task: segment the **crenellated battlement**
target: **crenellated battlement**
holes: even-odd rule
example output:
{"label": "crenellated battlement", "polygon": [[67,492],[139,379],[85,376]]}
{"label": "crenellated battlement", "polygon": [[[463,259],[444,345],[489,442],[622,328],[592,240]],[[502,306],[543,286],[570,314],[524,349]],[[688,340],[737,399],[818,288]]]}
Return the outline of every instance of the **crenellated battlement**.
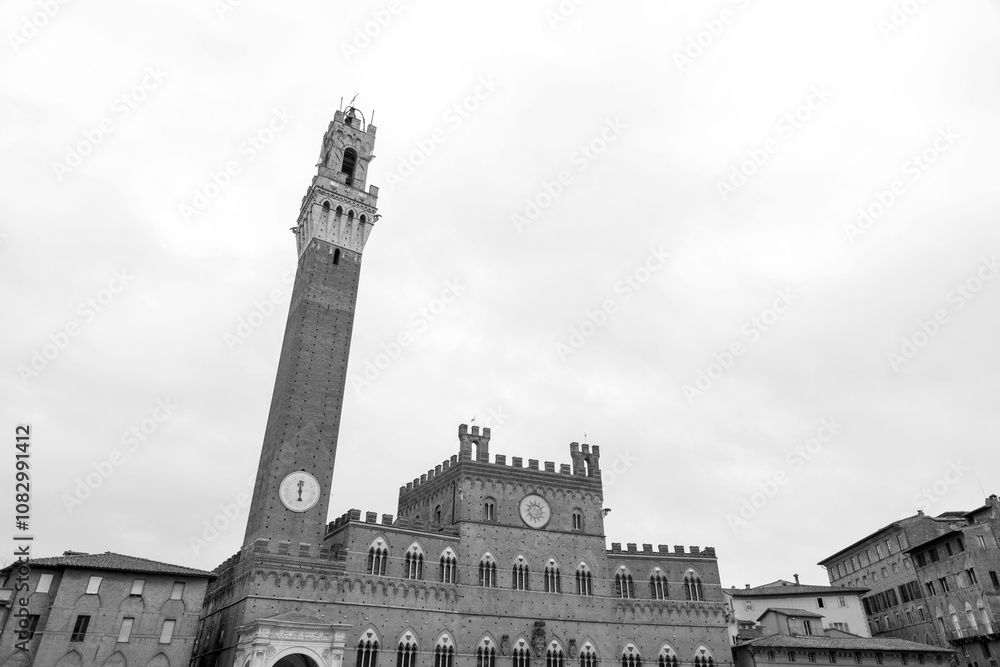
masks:
{"label": "crenellated battlement", "polygon": [[607,553],[616,556],[629,555],[644,556],[661,556],[665,555],[710,558],[717,559],[715,547],[707,547],[703,549],[698,546],[690,546],[686,553],[684,545],[674,545],[671,552],[669,545],[658,544],[655,552],[651,543],[644,543],[640,552],[637,543],[627,543],[624,552],[622,548],[622,544],[614,541]]}
{"label": "crenellated battlement", "polygon": [[495,454],[492,463],[489,458],[489,443],[491,435],[491,429],[461,424],[458,431],[460,446],[460,452],[399,488],[400,497],[414,491],[446,474],[460,463],[466,461],[564,476],[586,477],[600,479],[600,446],[574,442],[570,444],[572,464],[558,463],[547,461],[541,462],[535,459],[526,459],[516,456],[510,457],[510,463],[506,455]]}
{"label": "crenellated battlement", "polygon": [[364,517],[361,510],[351,509],[333,521],[329,522],[327,531],[328,535],[340,529],[353,522],[386,528],[450,535],[458,535],[458,529],[453,526],[431,521],[425,521],[419,518],[412,518],[400,516],[394,519],[393,515],[384,513],[380,515],[376,512],[364,512]]}

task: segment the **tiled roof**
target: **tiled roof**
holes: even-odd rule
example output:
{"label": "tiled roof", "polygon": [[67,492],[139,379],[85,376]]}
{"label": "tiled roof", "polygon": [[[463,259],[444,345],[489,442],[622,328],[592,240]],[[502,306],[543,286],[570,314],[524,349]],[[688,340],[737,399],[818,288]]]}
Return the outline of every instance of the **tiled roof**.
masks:
{"label": "tiled roof", "polygon": [[737,646],[751,646],[761,648],[769,648],[858,651],[875,651],[929,653],[954,653],[951,649],[943,648],[895,638],[832,637],[816,635],[801,635],[793,636],[782,634],[775,634],[737,644]]}
{"label": "tiled roof", "polygon": [[776,608],[769,608],[764,611],[758,619],[762,617],[769,612],[773,612],[795,617],[816,618],[823,618],[823,615],[818,613],[806,610],[791,608]]}
{"label": "tiled roof", "polygon": [[866,593],[871,589],[864,587],[834,586],[804,585],[793,585],[762,586],[746,589],[731,589],[725,592],[734,597],[786,596],[827,594],[834,595],[848,593],[856,593],[861,594]]}
{"label": "tiled roof", "polygon": [[110,552],[99,554],[74,554],[57,557],[32,559],[30,563],[34,566],[85,568],[99,570],[130,571],[157,574],[214,578],[216,575],[210,572],[160,562],[142,558],[123,555]]}

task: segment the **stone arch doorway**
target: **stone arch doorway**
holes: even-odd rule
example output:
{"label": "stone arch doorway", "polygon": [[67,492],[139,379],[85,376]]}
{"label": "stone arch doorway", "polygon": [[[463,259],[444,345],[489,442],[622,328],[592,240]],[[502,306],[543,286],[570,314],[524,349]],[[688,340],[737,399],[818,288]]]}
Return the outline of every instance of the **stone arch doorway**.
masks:
{"label": "stone arch doorway", "polygon": [[273,667],[320,667],[317,662],[310,657],[300,653],[295,654],[286,655],[274,663]]}

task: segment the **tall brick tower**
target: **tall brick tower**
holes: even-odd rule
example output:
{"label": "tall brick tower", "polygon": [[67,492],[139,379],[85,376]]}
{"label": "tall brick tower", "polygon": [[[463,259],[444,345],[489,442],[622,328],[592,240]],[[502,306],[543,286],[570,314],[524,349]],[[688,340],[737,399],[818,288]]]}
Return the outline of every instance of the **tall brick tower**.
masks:
{"label": "tall brick tower", "polygon": [[297,240],[298,264],[243,547],[251,548],[265,539],[271,548],[283,541],[296,551],[317,549],[324,536],[335,460],[363,249],[376,219],[377,187],[364,189],[376,131],[353,106],[344,111],[337,111],[323,138],[317,172],[302,201],[297,226],[293,228]]}

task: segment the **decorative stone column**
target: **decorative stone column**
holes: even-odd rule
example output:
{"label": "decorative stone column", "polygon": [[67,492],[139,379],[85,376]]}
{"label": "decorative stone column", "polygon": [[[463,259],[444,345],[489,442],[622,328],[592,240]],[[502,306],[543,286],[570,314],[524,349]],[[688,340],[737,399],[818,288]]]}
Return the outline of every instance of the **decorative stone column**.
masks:
{"label": "decorative stone column", "polygon": [[259,620],[238,629],[238,642],[234,667],[271,667],[286,656],[297,655],[308,657],[321,667],[342,667],[347,631],[353,626],[333,623],[323,618],[300,612],[288,612],[275,617]]}

